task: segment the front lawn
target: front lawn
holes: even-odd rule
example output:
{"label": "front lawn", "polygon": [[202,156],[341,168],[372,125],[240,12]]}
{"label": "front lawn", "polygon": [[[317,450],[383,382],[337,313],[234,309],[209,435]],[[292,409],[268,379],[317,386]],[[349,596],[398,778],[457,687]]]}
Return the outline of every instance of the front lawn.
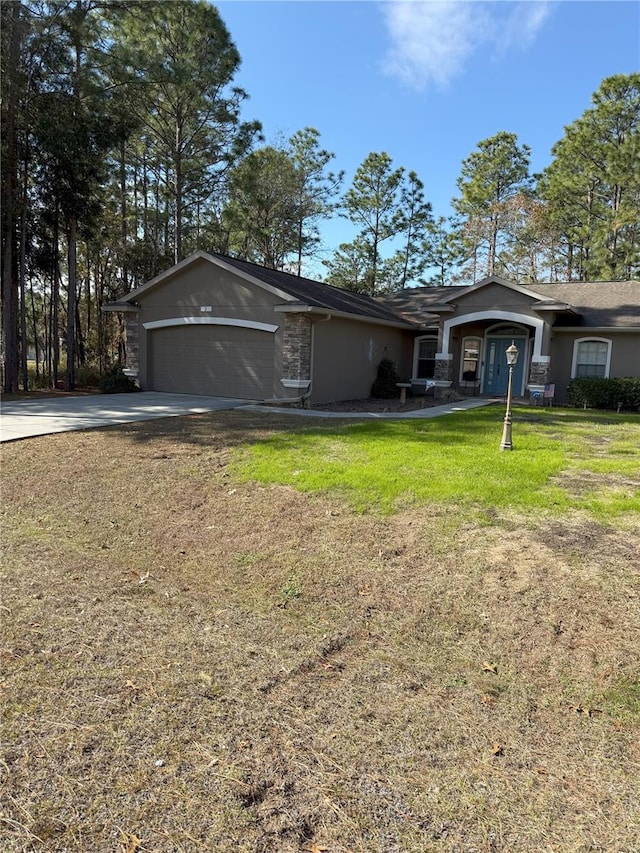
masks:
{"label": "front lawn", "polygon": [[493,407],[435,421],[354,423],[231,411],[36,438],[2,446],[3,504],[0,844],[3,853],[319,853],[610,853],[636,853],[640,834],[640,651],[638,419],[563,410],[516,410],[513,453],[499,452],[502,411]]}
{"label": "front lawn", "polygon": [[385,512],[428,503],[453,504],[466,508],[563,511],[570,509],[587,509],[602,520],[640,511],[640,495],[637,475],[640,468],[640,418],[562,409],[515,409],[513,433],[514,451],[499,451],[503,413],[497,406],[433,419],[412,421],[367,421],[335,428],[330,420],[325,427],[278,432],[265,441],[250,444],[235,470],[246,480],[286,484],[307,492],[340,492],[358,509],[379,509]]}

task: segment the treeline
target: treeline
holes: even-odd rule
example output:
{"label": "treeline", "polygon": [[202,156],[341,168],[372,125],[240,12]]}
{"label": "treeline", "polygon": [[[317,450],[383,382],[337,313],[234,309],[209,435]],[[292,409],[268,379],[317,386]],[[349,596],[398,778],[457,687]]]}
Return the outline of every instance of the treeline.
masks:
{"label": "treeline", "polygon": [[223,252],[301,275],[319,260],[321,224],[331,217],[348,217],[357,234],[325,260],[327,282],[372,294],[416,283],[437,284],[471,282],[493,272],[519,281],[633,278],[640,268],[640,196],[639,151],[640,74],[605,79],[590,106],[554,147],[552,162],[542,175],[530,175],[530,149],[505,131],[481,142],[462,164],[453,217],[435,217],[418,174],[395,166],[387,152],[369,153],[346,189],[343,173],[334,167],[337,155],[322,148],[319,131],[305,127],[289,138],[265,143],[258,119],[244,117],[247,94],[233,83],[241,58],[216,8],[205,2],[134,0],[2,1],[2,342],[4,389],[11,392],[31,381],[49,386],[61,379],[73,389],[78,368],[102,370],[122,357],[122,336],[117,317],[99,309],[197,249]]}

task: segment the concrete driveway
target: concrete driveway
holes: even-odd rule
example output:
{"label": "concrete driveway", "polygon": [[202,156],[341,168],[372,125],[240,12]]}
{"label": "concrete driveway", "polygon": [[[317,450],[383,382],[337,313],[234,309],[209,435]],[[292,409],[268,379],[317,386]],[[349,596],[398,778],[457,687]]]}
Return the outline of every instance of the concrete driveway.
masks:
{"label": "concrete driveway", "polygon": [[146,420],[244,407],[251,411],[321,418],[384,419],[426,419],[488,405],[495,401],[490,399],[476,398],[454,403],[420,409],[405,413],[330,412],[319,410],[267,407],[255,402],[240,399],[152,392],[97,395],[3,402],[0,411],[0,441],[4,442],[60,432],[85,429]]}
{"label": "concrete driveway", "polygon": [[4,442],[41,435],[74,430],[81,430],[118,424],[235,408],[250,405],[251,401],[237,399],[152,392],[106,395],[96,395],[3,402],[0,411],[0,441]]}

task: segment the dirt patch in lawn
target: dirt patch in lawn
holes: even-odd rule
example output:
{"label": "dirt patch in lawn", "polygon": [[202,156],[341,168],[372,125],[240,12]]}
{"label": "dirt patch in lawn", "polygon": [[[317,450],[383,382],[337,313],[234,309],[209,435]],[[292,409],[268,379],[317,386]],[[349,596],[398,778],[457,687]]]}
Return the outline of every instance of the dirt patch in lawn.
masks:
{"label": "dirt patch in lawn", "polygon": [[337,498],[305,495],[285,487],[235,483],[227,464],[234,446],[292,425],[286,416],[227,412],[40,438],[3,447],[4,533],[2,637],[3,777],[1,834],[3,851],[99,851],[125,853],[188,851],[267,853],[400,853],[496,851],[635,851],[640,833],[640,712],[638,644],[638,533],[597,526],[585,516],[540,521],[493,512],[462,516],[455,506],[412,509],[387,518],[355,513]]}

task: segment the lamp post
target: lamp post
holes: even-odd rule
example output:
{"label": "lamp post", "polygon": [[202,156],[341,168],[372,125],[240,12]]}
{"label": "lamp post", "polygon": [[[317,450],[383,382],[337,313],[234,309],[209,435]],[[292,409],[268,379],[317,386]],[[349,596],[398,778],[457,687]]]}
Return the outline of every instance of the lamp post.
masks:
{"label": "lamp post", "polygon": [[513,449],[512,442],[512,419],[511,410],[513,369],[517,362],[519,351],[513,340],[512,343],[506,350],[506,357],[509,370],[506,411],[504,420],[502,440],[500,446],[501,451],[507,450],[511,451]]}

